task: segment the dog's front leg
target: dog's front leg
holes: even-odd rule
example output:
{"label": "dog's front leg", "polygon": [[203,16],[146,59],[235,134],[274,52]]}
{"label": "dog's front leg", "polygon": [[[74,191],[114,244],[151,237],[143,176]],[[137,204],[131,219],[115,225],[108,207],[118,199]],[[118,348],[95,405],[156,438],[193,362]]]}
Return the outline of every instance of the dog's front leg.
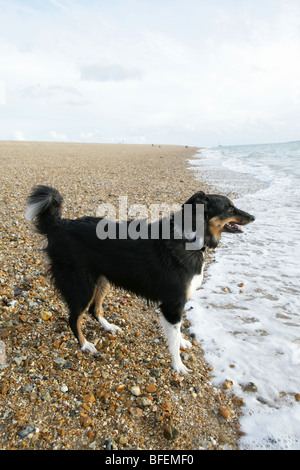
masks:
{"label": "dog's front leg", "polygon": [[175,324],[171,324],[162,314],[161,320],[168,345],[172,360],[172,366],[175,371],[181,373],[186,374],[191,372],[183,363],[180,356],[180,347],[182,344],[183,337],[182,339],[180,328],[181,328],[181,320]]}

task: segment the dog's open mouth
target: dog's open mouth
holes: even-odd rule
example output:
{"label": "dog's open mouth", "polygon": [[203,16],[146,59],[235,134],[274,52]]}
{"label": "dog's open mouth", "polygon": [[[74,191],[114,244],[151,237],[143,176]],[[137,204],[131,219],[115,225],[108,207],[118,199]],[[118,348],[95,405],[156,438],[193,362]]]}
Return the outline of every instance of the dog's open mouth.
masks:
{"label": "dog's open mouth", "polygon": [[224,228],[227,232],[236,233],[242,233],[243,231],[240,226],[233,222],[228,222],[224,227]]}

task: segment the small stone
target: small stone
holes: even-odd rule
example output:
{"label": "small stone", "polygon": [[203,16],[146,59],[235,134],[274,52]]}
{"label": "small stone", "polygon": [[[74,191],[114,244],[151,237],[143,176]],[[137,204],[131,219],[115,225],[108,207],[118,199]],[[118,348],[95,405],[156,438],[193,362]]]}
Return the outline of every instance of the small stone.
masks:
{"label": "small stone", "polygon": [[37,394],[33,391],[29,393],[29,399],[32,403],[36,401],[37,399]]}
{"label": "small stone", "polygon": [[146,391],[149,393],[155,393],[157,389],[156,385],[153,383],[150,384],[146,386]]}
{"label": "small stone", "polygon": [[298,394],[295,394],[295,399],[298,403],[300,400],[300,393],[296,393]]}
{"label": "small stone", "polygon": [[138,386],[132,386],[130,390],[133,395],[136,396],[140,396],[141,392],[140,387]]}
{"label": "small stone", "polygon": [[170,412],[172,408],[172,403],[170,401],[166,401],[166,402],[162,404],[162,410],[165,411]]}
{"label": "small stone", "polygon": [[141,418],[143,414],[143,410],[141,408],[137,408],[131,407],[129,410],[130,414],[133,416]]}
{"label": "small stone", "polygon": [[57,358],[56,358],[52,361],[57,365],[61,365],[65,363],[65,360],[63,358],[59,357]]}
{"label": "small stone", "polygon": [[21,438],[25,438],[26,437],[30,434],[34,432],[36,428],[35,427],[33,424],[29,424],[26,428],[18,432],[18,434]]}
{"label": "small stone", "polygon": [[117,386],[116,389],[117,392],[123,391],[126,387],[125,384],[121,384]]}
{"label": "small stone", "polygon": [[219,436],[219,440],[221,444],[226,444],[230,442],[230,437],[222,433]]}
{"label": "small stone", "polygon": [[192,354],[190,354],[189,357],[189,361],[194,363],[195,361],[196,363],[196,357]]}
{"label": "small stone", "polygon": [[170,384],[172,387],[176,387],[176,388],[180,387],[180,383],[178,381],[172,380],[171,379]]}
{"label": "small stone", "polygon": [[125,436],[120,436],[120,437],[119,441],[121,445],[126,445],[128,442],[128,438]]}
{"label": "small stone", "polygon": [[226,379],[222,385],[222,387],[224,390],[228,390],[232,388],[233,384],[234,383],[230,380]]}
{"label": "small stone", "polygon": [[47,321],[51,319],[52,315],[52,313],[48,311],[43,311],[41,314],[42,319],[45,321]]}
{"label": "small stone", "polygon": [[140,405],[145,407],[150,406],[154,403],[150,399],[146,397],[142,397],[138,399],[139,406]]}
{"label": "small stone", "polygon": [[61,392],[64,393],[66,393],[68,391],[68,387],[65,385],[64,384],[61,388]]}
{"label": "small stone", "polygon": [[160,375],[160,371],[157,369],[150,369],[150,373],[156,377],[159,377]]}
{"label": "small stone", "polygon": [[227,420],[231,417],[231,409],[229,407],[225,407],[221,406],[219,408],[219,412],[224,419]]}
{"label": "small stone", "polygon": [[50,401],[51,399],[51,395],[49,391],[47,391],[42,397],[43,400],[46,401]]}
{"label": "small stone", "polygon": [[93,393],[91,392],[92,393],[88,393],[84,395],[83,399],[84,403],[93,403],[97,400],[96,399]]}
{"label": "small stone", "polygon": [[66,361],[63,365],[63,369],[72,369],[74,366],[72,362],[68,361]]}
{"label": "small stone", "polygon": [[22,362],[26,360],[28,358],[25,356],[19,356],[21,357],[14,358],[14,362],[19,366],[23,363]]}
{"label": "small stone", "polygon": [[0,365],[2,365],[6,364],[6,352],[5,343],[2,341],[0,341]]}
{"label": "small stone", "polygon": [[85,428],[86,427],[90,426],[91,424],[91,418],[88,416],[84,414],[83,413],[80,417],[80,422],[81,426]]}
{"label": "small stone", "polygon": [[111,439],[107,439],[109,440],[106,440],[104,444],[105,446],[105,450],[112,450],[113,448],[113,440]]}
{"label": "small stone", "polygon": [[178,436],[179,432],[177,429],[170,425],[165,425],[163,429],[163,433],[164,437],[168,440],[173,440]]}
{"label": "small stone", "polygon": [[222,288],[222,291],[226,293],[230,293],[231,292],[230,288],[226,287]]}
{"label": "small stone", "polygon": [[116,359],[119,361],[123,360],[125,356],[124,355],[121,351],[117,351],[116,354]]}
{"label": "small stone", "polygon": [[21,289],[17,286],[14,290],[14,296],[16,297],[22,294],[22,289]]}
{"label": "small stone", "polygon": [[97,446],[97,441],[95,441],[89,444],[89,448],[92,450],[95,450]]}
{"label": "small stone", "polygon": [[246,386],[243,387],[243,390],[246,392],[257,392],[258,390],[256,386],[253,382],[249,382]]}

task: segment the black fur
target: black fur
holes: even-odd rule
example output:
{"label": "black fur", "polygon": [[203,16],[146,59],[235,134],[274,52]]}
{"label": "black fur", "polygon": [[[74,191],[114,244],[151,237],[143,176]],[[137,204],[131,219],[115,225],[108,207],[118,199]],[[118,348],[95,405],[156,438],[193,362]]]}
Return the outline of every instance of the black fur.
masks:
{"label": "black fur", "polygon": [[[29,208],[38,203],[40,208],[35,218],[35,225],[39,233],[46,235],[48,240],[47,253],[51,263],[51,273],[57,287],[63,296],[69,308],[70,316],[70,325],[75,336],[79,339],[78,319],[86,308],[90,305],[90,313],[94,312],[94,306],[91,302],[99,276],[105,277],[112,284],[130,291],[150,301],[159,303],[163,315],[168,322],[173,325],[181,321],[182,315],[187,298],[187,289],[194,275],[201,272],[206,247],[215,247],[219,240],[217,230],[210,227],[210,220],[223,221],[231,217],[236,223],[245,224],[255,219],[254,217],[233,207],[228,198],[216,195],[206,195],[201,191],[192,196],[186,204],[192,204],[193,209],[199,204],[204,204],[205,235],[203,248],[196,250],[186,250],[186,243],[190,240],[185,236],[178,240],[174,235],[174,217],[170,218],[171,234],[170,239],[112,239],[100,240],[96,234],[96,227],[101,218],[93,217],[85,217],[74,220],[61,218],[62,197],[57,190],[43,186],[37,186],[28,199]],[[181,209],[183,218],[185,204]],[[227,229],[223,226],[221,232]],[[197,214],[193,210],[193,217]]]}

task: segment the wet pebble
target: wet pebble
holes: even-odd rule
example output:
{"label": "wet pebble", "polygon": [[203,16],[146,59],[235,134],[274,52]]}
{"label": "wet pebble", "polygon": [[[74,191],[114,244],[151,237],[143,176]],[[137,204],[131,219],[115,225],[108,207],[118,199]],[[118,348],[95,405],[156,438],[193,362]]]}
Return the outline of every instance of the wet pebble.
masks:
{"label": "wet pebble", "polygon": [[252,382],[250,382],[244,386],[242,386],[243,390],[246,392],[256,392],[258,391],[257,386]]}
{"label": "wet pebble", "polygon": [[163,427],[163,434],[166,439],[171,441],[177,438],[179,434],[179,431],[174,427],[168,424]]}

